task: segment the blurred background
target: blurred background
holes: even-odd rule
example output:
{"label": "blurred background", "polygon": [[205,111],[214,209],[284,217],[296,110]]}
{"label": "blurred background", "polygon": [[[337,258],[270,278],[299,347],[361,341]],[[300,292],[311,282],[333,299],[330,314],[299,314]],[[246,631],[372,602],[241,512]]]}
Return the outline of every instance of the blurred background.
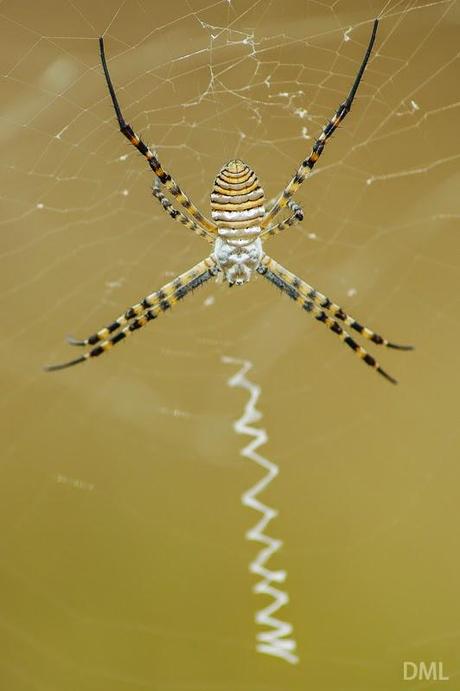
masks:
{"label": "blurred background", "polygon": [[[0,686],[7,691],[306,691],[436,689],[439,680],[404,680],[404,662],[442,662],[445,689],[459,688],[459,457],[458,372],[460,248],[459,219],[459,4],[454,0],[284,0],[206,0],[40,3],[6,0],[0,6],[2,84],[1,145],[1,425]],[[374,52],[352,111],[297,194],[306,220],[266,244],[268,253],[388,339],[417,346],[413,353],[368,348],[400,383],[395,388],[358,360],[336,337],[261,278],[241,289],[210,283],[133,338],[98,360],[58,373],[43,373],[42,365],[79,355],[63,341],[67,334],[85,337],[208,254],[207,244],[167,216],[151,194],[152,175],[145,161],[118,131],[99,63],[97,37],[104,34],[110,70],[126,117],[205,214],[215,174],[227,160],[239,156],[255,169],[269,199],[279,193],[351,86],[377,15],[381,20]],[[263,462],[273,477],[256,496],[278,513],[263,530],[274,540],[264,568],[288,574],[276,587],[290,601],[272,613],[285,626],[292,659],[256,649],[266,628],[254,619],[277,598],[252,591],[263,578],[249,570],[264,545],[246,536],[264,515],[241,501],[266,475]],[[260,458],[241,450],[258,438]]]}

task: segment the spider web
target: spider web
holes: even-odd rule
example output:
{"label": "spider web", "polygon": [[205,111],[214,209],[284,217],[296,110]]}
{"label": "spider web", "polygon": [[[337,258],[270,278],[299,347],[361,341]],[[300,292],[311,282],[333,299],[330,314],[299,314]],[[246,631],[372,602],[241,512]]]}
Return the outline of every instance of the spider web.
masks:
{"label": "spider web", "polygon": [[[1,617],[0,678],[7,691],[124,691],[129,689],[267,691],[405,689],[404,661],[442,661],[446,688],[458,688],[458,368],[459,199],[458,192],[458,49],[459,4],[454,0],[287,0],[180,0],[176,3],[106,2],[29,3],[6,0],[0,4],[2,84],[1,285],[3,388]],[[225,161],[238,156],[254,167],[269,199],[279,193],[350,88],[376,16],[381,18],[375,49],[351,112],[296,197],[304,208],[305,222],[266,244],[267,252],[384,336],[418,346],[413,355],[369,348],[402,384],[393,388],[357,360],[340,341],[261,279],[241,289],[209,284],[122,346],[95,362],[54,375],[44,375],[40,366],[75,354],[62,340],[68,332],[84,337],[207,255],[208,245],[166,215],[151,194],[152,177],[145,162],[119,134],[98,61],[97,36],[104,34],[109,65],[125,117],[152,147],[198,207],[208,214],[212,180]],[[256,651],[255,611],[271,602],[253,594],[255,546],[243,538],[255,520],[239,499],[261,480],[260,470],[239,455],[243,443],[231,426],[248,404],[245,392],[227,387],[230,359],[251,363],[250,384],[260,391],[267,441],[262,453],[279,467],[279,475],[260,498],[279,512],[269,531],[284,547],[270,558],[270,570],[288,572],[289,601],[278,615],[293,625],[300,663],[294,666]]]}

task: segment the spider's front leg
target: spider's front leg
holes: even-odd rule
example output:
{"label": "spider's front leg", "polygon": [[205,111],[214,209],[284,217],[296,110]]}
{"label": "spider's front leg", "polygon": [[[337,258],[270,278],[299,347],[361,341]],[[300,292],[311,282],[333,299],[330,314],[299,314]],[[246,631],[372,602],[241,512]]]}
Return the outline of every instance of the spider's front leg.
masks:
{"label": "spider's front leg", "polygon": [[[94,334],[83,340],[70,339],[70,344],[82,346],[95,345],[97,346],[77,358],[60,364],[45,366],[46,371],[54,371],[66,368],[83,362],[90,358],[99,356],[128,336],[162,314],[196,288],[202,285],[219,272],[219,268],[216,261],[210,256],[179,276],[171,282],[163,286],[160,290],[150,294],[131,307],[113,322]],[[117,331],[114,335],[110,335]]]}
{"label": "spider's front leg", "polygon": [[365,363],[373,368],[393,384],[398,382],[380,367],[379,363],[342,328],[337,319],[345,323],[366,338],[379,345],[401,350],[413,350],[412,346],[399,345],[388,341],[378,334],[363,326],[352,317],[348,315],[337,305],[328,298],[282,266],[266,254],[265,254],[257,271],[273,284],[284,292],[318,320],[323,323],[355,352]]}

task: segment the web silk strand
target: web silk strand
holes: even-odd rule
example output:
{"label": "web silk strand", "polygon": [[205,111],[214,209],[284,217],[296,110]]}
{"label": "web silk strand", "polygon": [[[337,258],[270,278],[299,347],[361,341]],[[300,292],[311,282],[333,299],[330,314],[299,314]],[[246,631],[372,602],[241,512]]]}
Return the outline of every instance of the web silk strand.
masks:
{"label": "web silk strand", "polygon": [[256,407],[262,389],[245,377],[253,366],[250,361],[225,357],[221,360],[226,364],[238,365],[241,369],[226,382],[231,387],[241,387],[250,394],[241,417],[235,421],[233,426],[236,433],[249,436],[251,440],[240,452],[241,456],[251,460],[266,471],[265,475],[241,496],[242,504],[259,512],[261,517],[254,527],[247,531],[246,538],[264,545],[249,566],[249,571],[261,577],[252,590],[258,594],[263,594],[271,598],[270,604],[255,613],[255,623],[266,628],[256,634],[256,648],[258,652],[283,659],[291,664],[297,664],[300,660],[296,653],[297,644],[293,636],[293,626],[273,616],[283,606],[289,602],[288,594],[273,584],[284,584],[287,578],[287,570],[272,571],[267,565],[267,561],[283,546],[283,541],[269,536],[264,532],[268,525],[279,513],[276,509],[269,507],[257,497],[272,482],[279,472],[279,467],[256,450],[268,441],[268,435],[265,429],[251,426],[262,418],[262,414]]}

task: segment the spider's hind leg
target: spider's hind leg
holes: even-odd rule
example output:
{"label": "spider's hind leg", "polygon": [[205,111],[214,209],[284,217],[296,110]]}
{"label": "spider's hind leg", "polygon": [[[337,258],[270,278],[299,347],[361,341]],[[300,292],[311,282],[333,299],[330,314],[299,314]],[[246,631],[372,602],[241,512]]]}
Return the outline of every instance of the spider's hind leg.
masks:
{"label": "spider's hind leg", "polygon": [[268,238],[276,235],[288,228],[300,223],[304,218],[304,213],[302,208],[298,203],[291,199],[287,202],[287,206],[293,213],[286,219],[274,225],[270,226],[262,231],[260,237],[264,243]]}
{"label": "spider's hind leg", "polygon": [[155,152],[150,149],[134,131],[131,126],[124,119],[115,91],[111,78],[106,59],[104,45],[104,40],[101,36],[99,39],[100,57],[107,86],[119,126],[121,132],[128,140],[146,159],[152,171],[175,199],[181,205],[185,208],[187,212],[202,228],[210,233],[217,233],[217,228],[216,224],[203,215],[183,191],[171,175],[162,166]]}
{"label": "spider's hind leg", "polygon": [[164,193],[161,188],[161,184],[159,180],[155,179],[152,190],[153,196],[158,200],[162,207],[173,219],[178,221],[199,236],[204,238],[211,244],[215,242],[215,234],[210,232],[197,223],[182,212],[174,207],[172,203]]}
{"label": "spider's hind leg", "polygon": [[340,104],[337,110],[325,127],[314,144],[310,154],[302,161],[298,169],[276,201],[262,220],[261,226],[264,228],[269,226],[280,211],[284,208],[306,178],[308,173],[313,169],[320,157],[325,147],[327,140],[331,137],[350,110],[367,65],[371,54],[375,39],[379,21],[375,19],[368,46],[350,91],[344,102]]}

